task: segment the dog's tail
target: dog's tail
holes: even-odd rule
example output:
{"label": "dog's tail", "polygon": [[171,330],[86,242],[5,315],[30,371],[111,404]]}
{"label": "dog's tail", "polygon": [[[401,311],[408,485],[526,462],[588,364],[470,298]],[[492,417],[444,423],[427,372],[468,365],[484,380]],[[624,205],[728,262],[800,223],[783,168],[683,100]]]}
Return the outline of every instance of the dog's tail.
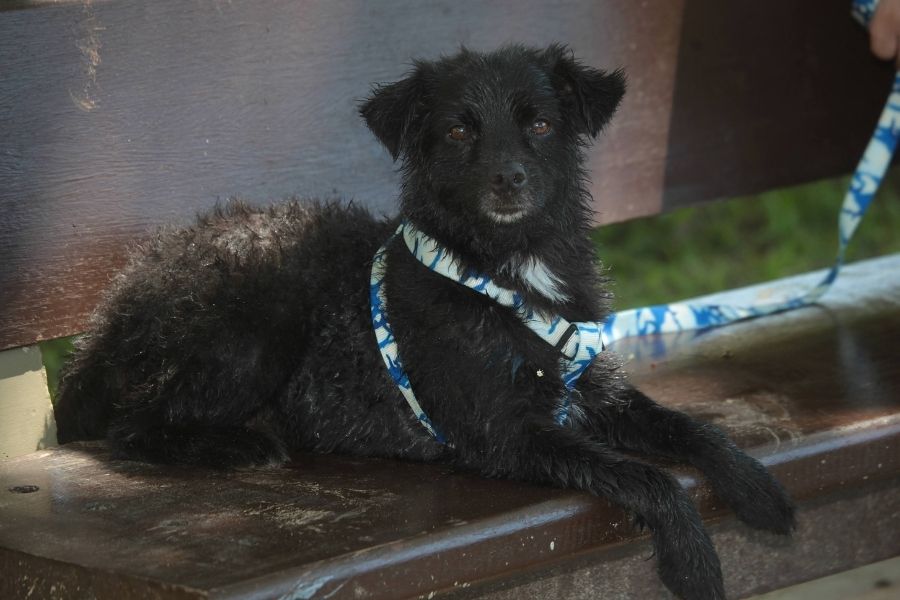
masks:
{"label": "dog's tail", "polygon": [[114,407],[112,399],[111,370],[104,367],[102,355],[91,351],[92,340],[89,336],[76,342],[76,348],[60,371],[60,379],[54,406],[58,441],[62,444],[74,441],[105,438]]}

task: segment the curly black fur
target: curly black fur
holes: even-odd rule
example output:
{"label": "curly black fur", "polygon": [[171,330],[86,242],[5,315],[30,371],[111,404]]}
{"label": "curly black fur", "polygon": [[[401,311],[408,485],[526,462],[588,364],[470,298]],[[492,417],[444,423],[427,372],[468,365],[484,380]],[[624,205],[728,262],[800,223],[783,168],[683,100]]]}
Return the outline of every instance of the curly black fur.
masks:
{"label": "curly black fur", "polygon": [[[387,308],[411,382],[424,409],[454,446],[441,446],[421,427],[389,377],[375,343],[368,307],[368,279],[374,253],[397,225],[352,206],[292,202],[262,210],[235,203],[200,218],[192,228],[163,230],[136,251],[128,267],[118,276],[61,379],[57,413],[60,442],[106,436],[118,457],[219,467],[279,462],[296,449],[447,462],[484,474],[585,490],[611,499],[651,530],[661,578],[674,593],[693,600],[724,597],[719,561],[696,511],[679,484],[663,470],[626,456],[622,450],[666,457],[694,465],[707,476],[717,494],[750,526],[784,534],[793,527],[793,506],[781,487],[758,462],[742,453],[718,430],[658,405],[628,385],[610,353],[601,354],[581,379],[569,422],[560,427],[551,416],[563,393],[558,354],[523,326],[511,311],[425,269],[397,239],[388,249]],[[461,262],[520,292],[531,305],[575,321],[604,319],[608,300],[588,236],[589,206],[582,168],[582,147],[610,119],[624,91],[624,76],[582,66],[562,45],[540,50],[511,45],[487,55],[468,51],[432,62],[418,62],[405,80],[376,88],[360,110],[371,129],[403,166],[402,215],[455,253]],[[539,264],[555,279],[550,289],[529,279],[522,265]]]}

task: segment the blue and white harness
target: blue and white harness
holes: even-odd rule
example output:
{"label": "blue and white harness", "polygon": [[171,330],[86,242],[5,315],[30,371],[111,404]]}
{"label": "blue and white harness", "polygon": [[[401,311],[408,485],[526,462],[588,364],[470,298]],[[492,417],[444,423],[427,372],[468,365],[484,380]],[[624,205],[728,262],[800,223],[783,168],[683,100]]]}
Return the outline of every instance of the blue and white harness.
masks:
{"label": "blue and white harness", "polygon": [[436,241],[404,221],[390,239],[374,255],[370,281],[370,302],[373,325],[378,345],[387,368],[413,412],[426,429],[441,443],[446,443],[445,438],[428,418],[415,397],[401,359],[394,334],[385,314],[384,283],[387,261],[386,253],[389,243],[399,235],[411,253],[419,262],[430,270],[491,299],[501,305],[509,308],[540,338],[560,352],[562,379],[567,391],[555,416],[560,425],[567,421],[571,395],[579,378],[596,356],[605,346],[600,322],[571,322],[560,316],[547,316],[527,306],[520,293],[499,286],[487,276],[462,267],[458,259]]}
{"label": "blue and white harness", "polygon": [[[408,223],[402,223],[395,233],[378,251],[373,260],[370,284],[370,302],[373,325],[378,345],[387,368],[416,417],[439,443],[448,442],[428,418],[415,397],[401,359],[394,334],[386,317],[383,285],[385,277],[387,245],[398,235],[402,237],[408,249],[418,261],[431,270],[492,299],[499,304],[510,308],[528,328],[559,352],[562,377],[567,393],[555,415],[557,422],[562,425],[568,420],[571,395],[579,378],[597,355],[616,340],[633,336],[707,329],[806,306],[818,301],[834,283],[843,264],[846,248],[877,192],[900,138],[900,72],[898,72],[874,133],[854,174],[842,205],[838,222],[839,243],[836,260],[819,284],[807,291],[781,301],[744,306],[679,303],[658,305],[621,311],[610,316],[603,322],[570,322],[558,316],[546,316],[528,307],[519,293],[497,286],[488,276],[464,269],[449,251]],[[868,25],[878,0],[853,0],[853,16],[864,25]]]}

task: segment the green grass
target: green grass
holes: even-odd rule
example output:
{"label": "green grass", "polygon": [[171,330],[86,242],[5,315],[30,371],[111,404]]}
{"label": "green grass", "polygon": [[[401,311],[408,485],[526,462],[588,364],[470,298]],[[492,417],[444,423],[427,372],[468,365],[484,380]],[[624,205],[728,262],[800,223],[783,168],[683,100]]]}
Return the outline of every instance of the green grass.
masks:
{"label": "green grass", "polygon": [[[740,198],[671,212],[663,215],[598,228],[592,233],[600,254],[615,279],[616,309],[666,302],[774,279],[829,266],[834,261],[837,245],[837,214],[849,181],[848,177],[769,192],[755,197]],[[900,251],[900,169],[892,169],[848,249],[849,261]],[[55,397],[59,368],[72,346],[72,337],[41,343],[51,396]]]}
{"label": "green grass", "polygon": [[[614,280],[617,309],[665,302],[733,288],[831,266],[837,251],[837,215],[850,179],[845,177],[675,211],[664,215],[596,228],[593,234],[600,255]],[[900,169],[892,169],[849,246],[847,261],[900,252]]]}
{"label": "green grass", "polygon": [[44,365],[47,376],[47,381],[51,399],[55,400],[58,385],[59,375],[59,371],[66,358],[73,348],[73,344],[74,336],[45,341],[40,343],[40,347]]}

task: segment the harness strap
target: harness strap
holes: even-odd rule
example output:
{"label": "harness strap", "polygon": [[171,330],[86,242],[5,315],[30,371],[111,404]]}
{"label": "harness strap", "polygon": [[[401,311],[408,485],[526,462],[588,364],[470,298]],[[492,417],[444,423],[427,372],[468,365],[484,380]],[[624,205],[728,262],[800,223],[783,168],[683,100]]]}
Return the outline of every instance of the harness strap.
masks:
{"label": "harness strap", "polygon": [[567,422],[571,395],[579,378],[591,363],[596,355],[605,349],[601,324],[597,322],[571,322],[559,316],[547,317],[527,306],[521,294],[498,285],[488,276],[463,268],[451,252],[408,222],[403,222],[391,238],[379,249],[374,258],[370,283],[370,302],[373,325],[381,352],[387,368],[413,412],[426,429],[441,443],[447,442],[423,411],[414,394],[402,362],[393,332],[386,318],[383,285],[386,266],[386,247],[397,236],[401,236],[412,255],[426,268],[491,299],[502,306],[512,309],[525,325],[561,355],[562,379],[567,392],[555,414],[556,421],[560,424]]}
{"label": "harness strap", "polygon": [[387,242],[374,255],[370,281],[370,306],[374,332],[383,359],[389,373],[418,420],[439,443],[446,444],[446,440],[439,430],[435,428],[419,404],[411,387],[408,376],[403,366],[394,334],[386,316],[383,295],[383,287],[386,269],[386,252]]}

